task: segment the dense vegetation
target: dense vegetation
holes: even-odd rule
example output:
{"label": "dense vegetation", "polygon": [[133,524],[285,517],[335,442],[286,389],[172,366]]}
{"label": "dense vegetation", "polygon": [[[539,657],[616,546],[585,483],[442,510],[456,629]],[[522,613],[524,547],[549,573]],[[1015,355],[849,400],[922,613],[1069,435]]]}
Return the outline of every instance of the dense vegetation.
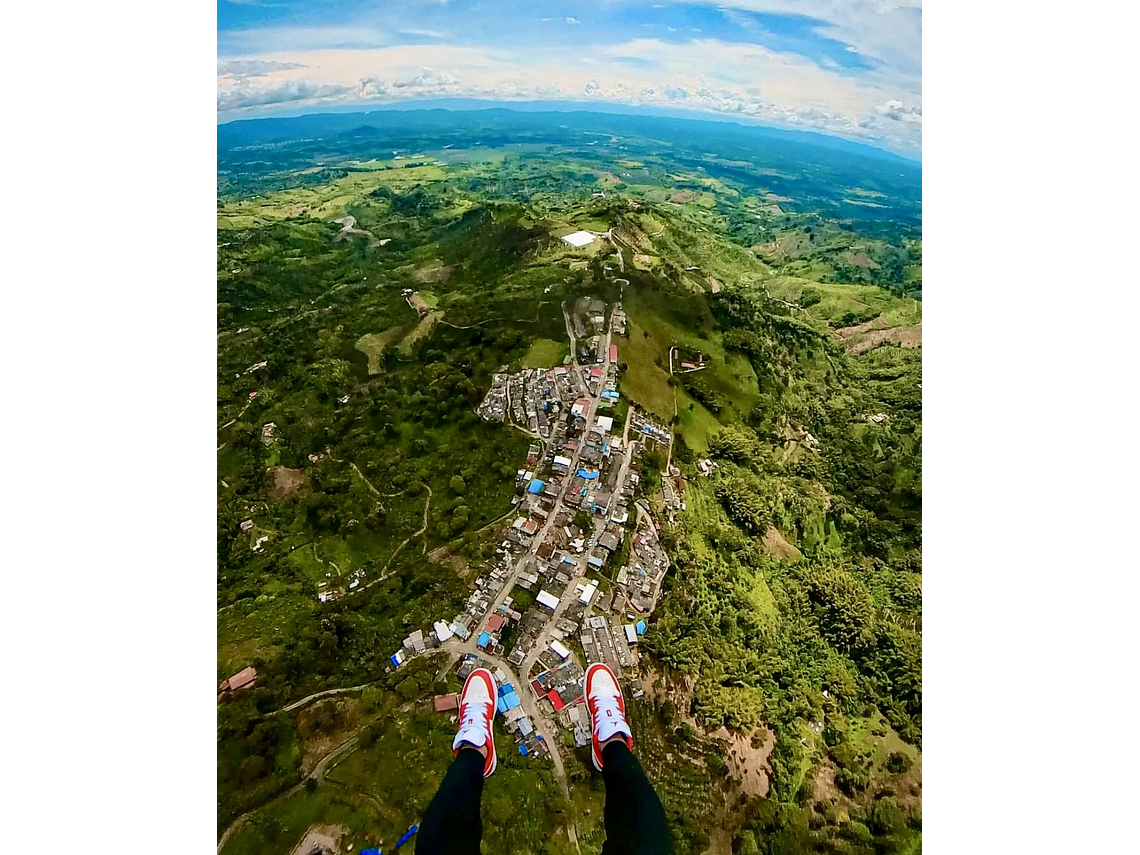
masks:
{"label": "dense vegetation", "polygon": [[[309,822],[331,816],[358,834],[395,835],[417,818],[447,762],[445,723],[422,706],[438,686],[427,662],[390,674],[386,659],[409,631],[456,613],[491,545],[488,524],[507,514],[529,439],[517,430],[485,423],[473,411],[498,370],[522,366],[531,352],[565,352],[561,302],[587,293],[624,302],[631,327],[621,350],[622,421],[630,399],[678,431],[670,459],[689,477],[685,509],[662,529],[676,566],[643,643],[643,674],[672,692],[631,704],[646,766],[665,800],[680,852],[910,851],[920,844],[921,799],[921,350],[898,345],[921,326],[921,246],[918,170],[904,161],[699,123],[562,114],[557,121],[490,110],[466,121],[428,112],[239,123],[219,128],[218,289],[218,678],[255,664],[259,686],[219,702],[219,830],[247,811],[263,808],[231,837],[226,849],[261,853],[291,847]],[[573,817],[583,852],[600,851],[600,783],[568,759],[573,804],[565,805],[548,770],[517,757],[506,762],[495,812],[525,804],[528,819],[487,851],[566,851],[562,826]],[[768,798],[746,798],[728,773],[719,727],[775,732]],[[361,742],[319,786],[301,787],[315,756],[355,733]],[[669,454],[664,448],[643,456],[640,494],[656,503]],[[417,746],[415,775],[380,774],[384,757],[409,740]],[[670,346],[707,355],[706,370],[669,377]],[[614,240],[571,251],[557,235],[613,227]],[[368,686],[288,713],[281,708],[317,691]],[[719,465],[711,479],[696,477],[695,461],[708,456]],[[857,347],[867,323],[884,339]],[[402,293],[410,288],[428,307],[417,313]],[[331,221],[347,214],[356,220],[353,234]],[[337,589],[345,595],[322,603],[317,594]]]}

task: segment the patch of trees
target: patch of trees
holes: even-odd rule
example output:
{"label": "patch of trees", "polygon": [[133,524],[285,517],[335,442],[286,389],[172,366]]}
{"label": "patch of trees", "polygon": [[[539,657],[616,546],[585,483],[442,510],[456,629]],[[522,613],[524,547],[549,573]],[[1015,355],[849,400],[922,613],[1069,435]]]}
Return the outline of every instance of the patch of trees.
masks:
{"label": "patch of trees", "polygon": [[735,426],[724,426],[708,440],[708,447],[710,455],[715,458],[730,460],[737,463],[747,463],[756,457],[758,450],[756,437],[751,431]]}
{"label": "patch of trees", "polygon": [[729,406],[726,399],[695,373],[686,373],[680,375],[682,386],[691,396],[714,414],[718,415]]}
{"label": "patch of trees", "polygon": [[767,505],[751,487],[739,479],[722,479],[716,489],[716,495],[734,521],[751,534],[762,535],[771,524],[771,516]]}

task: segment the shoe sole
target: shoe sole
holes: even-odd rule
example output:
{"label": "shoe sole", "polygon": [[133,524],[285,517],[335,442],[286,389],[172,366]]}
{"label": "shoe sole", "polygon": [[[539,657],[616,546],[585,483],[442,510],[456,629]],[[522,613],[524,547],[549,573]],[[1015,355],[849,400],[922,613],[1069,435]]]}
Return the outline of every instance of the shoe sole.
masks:
{"label": "shoe sole", "polygon": [[474,669],[465,682],[464,689],[461,695],[461,702],[469,682],[479,674],[485,674],[491,688],[490,692],[492,700],[493,708],[491,723],[488,729],[488,738],[486,744],[491,762],[489,770],[485,764],[484,778],[489,777],[497,769],[497,753],[495,749],[493,726],[494,718],[497,713],[497,708],[493,705],[497,704],[498,697],[498,686],[493,674],[487,668]]}

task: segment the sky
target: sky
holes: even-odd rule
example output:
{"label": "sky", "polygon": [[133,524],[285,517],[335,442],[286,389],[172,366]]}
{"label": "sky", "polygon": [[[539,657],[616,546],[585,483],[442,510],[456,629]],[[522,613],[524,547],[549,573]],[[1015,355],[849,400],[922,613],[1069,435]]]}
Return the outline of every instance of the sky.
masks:
{"label": "sky", "polygon": [[650,0],[592,0],[588,3],[545,0],[363,0],[350,4],[331,0],[218,0],[217,121],[439,97],[518,101],[564,101],[609,103],[703,112],[744,122],[820,132],[845,137],[913,156],[921,154],[921,0],[725,0],[721,2]]}

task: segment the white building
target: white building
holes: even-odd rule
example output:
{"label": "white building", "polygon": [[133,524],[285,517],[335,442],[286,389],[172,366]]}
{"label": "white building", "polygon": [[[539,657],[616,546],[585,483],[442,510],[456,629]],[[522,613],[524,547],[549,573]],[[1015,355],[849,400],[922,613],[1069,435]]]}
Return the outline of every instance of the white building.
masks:
{"label": "white building", "polygon": [[548,592],[542,589],[536,597],[536,601],[540,604],[552,610],[556,609],[559,604],[559,599]]}
{"label": "white building", "polygon": [[572,246],[580,248],[589,244],[595,240],[595,236],[590,232],[581,230],[562,237],[561,239]]}
{"label": "white building", "polygon": [[589,605],[598,588],[598,583],[595,581],[591,581],[582,592],[579,598],[579,601],[584,604]]}
{"label": "white building", "polygon": [[550,646],[550,649],[558,655],[563,660],[567,659],[570,655],[570,650],[558,641],[553,641]]}

